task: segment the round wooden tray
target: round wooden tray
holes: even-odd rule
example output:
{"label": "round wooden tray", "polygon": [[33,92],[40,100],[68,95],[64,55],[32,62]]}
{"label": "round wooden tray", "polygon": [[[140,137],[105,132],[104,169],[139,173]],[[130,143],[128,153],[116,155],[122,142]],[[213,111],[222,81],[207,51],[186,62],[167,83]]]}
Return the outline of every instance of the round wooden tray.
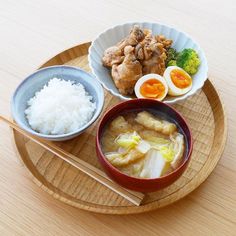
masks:
{"label": "round wooden tray", "polygon": [[[214,168],[219,160],[223,151],[225,145],[227,133],[226,119],[223,105],[217,92],[211,82],[207,80],[202,90],[195,95],[180,103],[173,106],[184,115],[193,133],[194,146],[191,161],[185,173],[172,185],[160,191],[152,193],[146,195],[141,206],[135,206],[131,203],[70,165],[61,160],[15,131],[14,132],[14,137],[17,149],[25,165],[32,174],[35,183],[47,192],[56,198],[66,203],[79,208],[95,212],[111,214],[126,214],[146,212],[152,210],[168,205],[182,198],[195,189],[207,178]],[[84,133],[78,137],[72,140],[60,143],[58,145],[82,159],[95,166],[101,168],[97,160],[95,149],[95,143],[96,123]],[[42,67],[61,64],[77,66],[89,71],[87,56],[90,43],[86,43],[65,51],[59,54],[48,61]],[[105,105],[103,111],[119,102],[119,100],[106,92],[105,95]]]}

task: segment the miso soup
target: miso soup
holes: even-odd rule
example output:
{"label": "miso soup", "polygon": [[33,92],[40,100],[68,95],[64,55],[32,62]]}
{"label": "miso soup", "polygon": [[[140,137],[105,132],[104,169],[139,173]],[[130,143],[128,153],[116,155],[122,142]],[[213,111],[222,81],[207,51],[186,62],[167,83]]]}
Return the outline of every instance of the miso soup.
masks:
{"label": "miso soup", "polygon": [[104,155],[111,164],[122,172],[130,176],[140,178],[158,178],[171,172],[179,166],[183,159],[185,147],[185,140],[183,135],[178,128],[176,124],[160,116],[155,115],[148,111],[139,111],[135,112],[128,112],[117,117],[110,122],[105,129],[102,137],[101,144]]}

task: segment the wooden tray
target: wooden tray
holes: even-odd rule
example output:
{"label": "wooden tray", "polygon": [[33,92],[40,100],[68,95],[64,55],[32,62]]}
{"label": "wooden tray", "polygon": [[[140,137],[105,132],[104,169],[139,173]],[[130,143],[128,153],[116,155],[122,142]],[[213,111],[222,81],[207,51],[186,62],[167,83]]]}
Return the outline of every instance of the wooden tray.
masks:
{"label": "wooden tray", "polygon": [[[109,214],[128,214],[145,212],[156,209],[170,204],[182,198],[195,189],[207,178],[214,168],[219,160],[223,151],[225,145],[227,133],[226,119],[223,105],[217,92],[211,82],[207,80],[202,90],[195,95],[184,101],[173,106],[184,115],[193,133],[194,145],[191,162],[182,177],[173,184],[163,190],[152,193],[146,195],[141,206],[135,206],[131,203],[105,187],[78,170],[61,160],[18,133],[14,130],[14,137],[17,149],[25,165],[32,174],[34,182],[44,190],[58,199],[66,203],[79,208],[90,211]],[[75,139],[58,144],[63,148],[96,167],[101,168],[97,160],[95,149],[95,143],[96,123],[84,133]],[[65,51],[59,54],[48,61],[42,67],[61,64],[77,66],[89,71],[87,56],[90,43],[86,43]],[[105,95],[105,105],[104,110],[119,102],[119,100],[106,92]]]}

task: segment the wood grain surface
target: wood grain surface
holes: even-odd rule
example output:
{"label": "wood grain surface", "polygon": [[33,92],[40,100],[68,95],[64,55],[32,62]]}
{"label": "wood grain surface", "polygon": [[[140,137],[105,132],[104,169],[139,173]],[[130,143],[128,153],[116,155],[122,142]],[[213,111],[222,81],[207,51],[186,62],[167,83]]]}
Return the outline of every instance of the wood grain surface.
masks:
{"label": "wood grain surface", "polygon": [[209,65],[209,76],[214,79],[214,83],[222,95],[228,114],[229,131],[226,149],[218,165],[206,182],[184,199],[172,205],[150,213],[128,216],[116,216],[100,215],[80,210],[59,202],[37,187],[32,181],[26,169],[16,157],[13,143],[11,130],[4,124],[0,124],[1,135],[0,144],[0,235],[235,235],[236,229],[236,163],[235,159],[236,147],[236,108],[235,104],[236,96],[235,90],[236,88],[234,66],[236,59],[236,29],[235,2],[231,0],[221,1],[205,0],[195,1],[178,0],[154,1],[148,0],[139,2],[135,1],[93,1],[89,0],[85,1],[71,0],[72,1],[50,0],[35,1],[25,0],[19,1],[7,0],[1,1],[0,8],[0,78],[1,82],[0,91],[0,111],[2,115],[10,116],[9,104],[11,95],[18,83],[28,74],[32,72],[41,64],[60,52],[82,42],[90,41],[100,32],[115,24],[130,21],[159,21],[176,27],[190,34],[205,50]]}
{"label": "wood grain surface", "polygon": [[[211,82],[207,80],[203,88],[195,95],[177,104],[172,105],[183,114],[189,125],[193,135],[193,151],[190,162],[187,169],[181,177],[174,183],[163,190],[152,193],[146,194],[142,202],[141,206],[137,207],[125,199],[99,183],[59,158],[46,150],[33,141],[25,138],[20,132],[14,132],[15,143],[21,158],[26,166],[33,176],[34,182],[54,197],[70,205],[86,210],[99,213],[112,214],[127,214],[142,213],[160,208],[171,204],[179,200],[198,187],[209,175],[215,167],[221,156],[225,146],[227,131],[227,125],[224,108],[217,92]],[[95,135],[99,118],[94,124],[81,135],[74,139],[63,142],[56,142],[53,144],[72,154],[78,160],[89,164],[100,169],[101,167],[97,160],[95,148]],[[51,66],[57,64],[64,64],[79,67],[89,72],[88,60],[87,55],[90,43],[85,43],[69,49],[57,55],[51,59],[42,66]],[[104,112],[121,101],[108,92],[104,90],[105,98]]]}

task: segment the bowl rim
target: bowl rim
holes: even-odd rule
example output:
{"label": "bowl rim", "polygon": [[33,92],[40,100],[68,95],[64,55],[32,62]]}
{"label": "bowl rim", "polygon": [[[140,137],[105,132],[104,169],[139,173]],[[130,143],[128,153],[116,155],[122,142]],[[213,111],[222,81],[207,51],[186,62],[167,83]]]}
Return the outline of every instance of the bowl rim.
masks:
{"label": "bowl rim", "polygon": [[[191,130],[188,125],[184,117],[175,109],[169,105],[161,101],[150,99],[142,98],[138,98],[136,99],[129,100],[127,101],[123,101],[109,109],[103,116],[100,121],[98,125],[98,127],[96,135],[96,147],[99,152],[99,153],[102,158],[112,171],[127,178],[131,180],[137,181],[141,181],[146,182],[160,180],[168,178],[175,175],[175,173],[176,173],[181,169],[190,161],[193,148],[193,136]],[[121,106],[125,103],[135,103],[139,101],[140,102],[148,100],[155,103],[160,104],[162,104],[172,110],[182,119],[188,130],[190,135],[190,139],[189,141],[190,145],[189,150],[187,154],[185,159],[180,166],[168,174],[157,178],[139,178],[128,175],[120,171],[109,162],[106,158],[101,148],[100,142],[101,140],[98,134],[102,134],[103,129],[101,128],[101,124],[103,121],[105,117],[109,116],[109,113]],[[112,121],[108,118],[108,122]],[[115,117],[119,115],[120,114],[116,115],[115,116]]]}
{"label": "bowl rim", "polygon": [[194,92],[189,94],[189,92],[180,96],[175,97],[174,99],[169,101],[165,101],[163,98],[163,102],[167,104],[173,104],[179,101],[182,101],[198,92],[203,86],[208,77],[208,64],[205,52],[198,42],[191,36],[187,33],[173,26],[163,23],[160,21],[156,22],[146,21],[128,21],[128,22],[121,24],[117,24],[111,27],[107,28],[96,36],[96,37],[92,42],[89,48],[88,52],[89,52],[88,56],[88,60],[89,66],[93,75],[96,77],[105,89],[111,93],[112,95],[117,97],[124,101],[134,100],[130,97],[125,97],[125,96],[118,92],[113,91],[113,89],[108,86],[100,79],[92,65],[92,61],[93,61],[91,56],[92,54],[92,49],[95,48],[94,45],[95,41],[97,41],[100,37],[108,32],[108,31],[113,30],[116,28],[123,27],[126,25],[145,24],[159,25],[162,27],[166,27],[170,29],[171,30],[175,30],[181,33],[187,37],[192,41],[193,41],[202,53],[202,55],[206,64],[205,69],[205,73],[206,75],[199,85],[199,89],[198,87]]}
{"label": "bowl rim", "polygon": [[[61,65],[54,65],[52,66],[44,67],[37,70],[30,74],[21,81],[16,88],[12,95],[10,103],[12,117],[16,122],[18,124],[25,130],[30,133],[41,138],[52,139],[59,139],[68,137],[73,136],[83,131],[95,122],[101,113],[102,110],[104,105],[104,92],[103,87],[102,87],[100,82],[95,78],[93,74],[89,73],[84,70],[80,68],[75,66]],[[53,69],[55,68],[64,68],[65,70],[69,69],[78,70],[78,71],[88,75],[90,78],[95,80],[96,81],[90,84],[95,88],[94,83],[99,87],[96,87],[100,90],[99,92],[101,99],[99,99],[99,103],[97,104],[96,104],[96,108],[92,117],[87,123],[75,131],[69,133],[56,135],[44,134],[37,132],[30,127],[27,127],[18,117],[16,113],[16,111],[15,98],[18,92],[24,84],[33,79],[32,77],[37,74],[41,73],[43,71]],[[99,108],[97,105],[100,104]]]}

